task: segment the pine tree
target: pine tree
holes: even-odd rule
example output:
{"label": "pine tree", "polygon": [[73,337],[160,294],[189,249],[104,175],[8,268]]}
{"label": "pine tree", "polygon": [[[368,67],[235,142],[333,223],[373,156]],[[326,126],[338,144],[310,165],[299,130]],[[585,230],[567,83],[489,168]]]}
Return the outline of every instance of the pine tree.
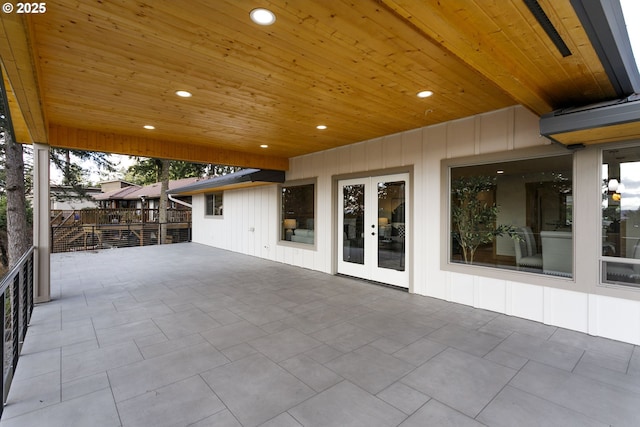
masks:
{"label": "pine tree", "polygon": [[14,142],[8,107],[6,100],[4,85],[0,89],[0,135],[4,156],[4,170],[5,176],[4,189],[6,196],[6,214],[7,256],[9,269],[15,265],[20,258],[28,249],[31,244],[31,231],[28,226],[25,193],[25,182],[23,148],[21,144]]}

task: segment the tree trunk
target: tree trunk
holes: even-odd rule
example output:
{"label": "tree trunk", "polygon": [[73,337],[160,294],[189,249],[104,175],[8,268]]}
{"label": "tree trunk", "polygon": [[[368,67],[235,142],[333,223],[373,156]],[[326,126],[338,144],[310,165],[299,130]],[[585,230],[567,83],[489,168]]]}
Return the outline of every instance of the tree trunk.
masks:
{"label": "tree trunk", "polygon": [[63,184],[67,185],[71,184],[71,165],[70,150],[66,150],[65,153],[65,161],[63,177]]}
{"label": "tree trunk", "polygon": [[7,209],[7,229],[8,251],[9,268],[13,267],[30,246],[30,237],[26,214],[23,149],[21,144],[14,143],[9,132],[5,132],[5,149],[6,163],[5,167],[6,173]]}
{"label": "tree trunk", "polygon": [[159,209],[159,215],[160,231],[159,244],[163,244],[166,243],[167,237],[167,221],[168,217],[167,213],[168,205],[168,199],[167,195],[169,184],[169,175],[170,161],[162,159],[161,162],[160,175],[161,189]]}

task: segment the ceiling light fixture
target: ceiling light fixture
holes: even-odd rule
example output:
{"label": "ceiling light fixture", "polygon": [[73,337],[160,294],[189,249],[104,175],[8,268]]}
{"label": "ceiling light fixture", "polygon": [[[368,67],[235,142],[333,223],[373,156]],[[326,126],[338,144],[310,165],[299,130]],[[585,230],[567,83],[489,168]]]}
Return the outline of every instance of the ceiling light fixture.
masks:
{"label": "ceiling light fixture", "polygon": [[266,144],[261,144],[260,147],[263,148],[268,148],[268,145]]}
{"label": "ceiling light fixture", "polygon": [[425,98],[429,97],[433,95],[433,92],[428,90],[424,90],[417,93],[417,96],[420,98]]}
{"label": "ceiling light fixture", "polygon": [[144,125],[144,127],[143,125],[144,129],[150,130],[154,130],[155,128],[155,126],[151,125]]}
{"label": "ceiling light fixture", "polygon": [[177,90],[175,93],[176,95],[180,97],[187,98],[192,96],[192,93],[184,90]]}
{"label": "ceiling light fixture", "polygon": [[327,129],[327,126],[325,125],[318,125],[315,127],[319,130],[323,130]]}
{"label": "ceiling light fixture", "polygon": [[269,10],[262,8],[255,8],[250,13],[250,17],[253,22],[259,25],[267,26],[271,25],[275,22],[276,18],[275,14]]}

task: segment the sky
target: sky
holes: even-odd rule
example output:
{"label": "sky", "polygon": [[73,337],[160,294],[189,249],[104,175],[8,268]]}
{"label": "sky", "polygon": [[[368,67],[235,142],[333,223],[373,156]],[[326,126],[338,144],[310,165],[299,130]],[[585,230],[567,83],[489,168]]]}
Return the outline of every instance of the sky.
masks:
{"label": "sky", "polygon": [[[639,162],[627,163],[624,171],[621,168],[621,181],[625,184],[625,189],[621,203],[622,210],[635,210],[640,208],[640,168],[638,168]],[[640,0],[620,0],[624,15],[627,29],[638,69],[640,70]]]}
{"label": "sky", "polygon": [[639,70],[640,68],[640,0],[620,0],[629,36]]}
{"label": "sky", "polygon": [[[96,166],[93,162],[86,161],[80,163],[80,166],[89,172],[88,180],[94,184],[97,184],[102,181],[107,180],[123,179],[124,175],[118,172],[110,174],[110,176],[106,179],[102,176]],[[115,165],[117,171],[124,169],[125,170],[135,162],[135,159],[130,157],[131,156],[112,154],[109,157]],[[50,183],[59,184],[62,182],[62,173],[57,168],[50,164]],[[79,160],[77,159],[72,159],[72,162]]]}

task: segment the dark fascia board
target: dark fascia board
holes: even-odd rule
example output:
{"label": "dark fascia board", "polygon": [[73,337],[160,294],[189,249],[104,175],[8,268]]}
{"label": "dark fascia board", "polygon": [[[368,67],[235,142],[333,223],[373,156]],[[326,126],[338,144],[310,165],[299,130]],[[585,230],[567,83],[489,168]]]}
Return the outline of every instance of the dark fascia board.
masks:
{"label": "dark fascia board", "polygon": [[621,6],[619,0],[571,0],[572,5],[578,16],[611,82],[619,97],[624,97],[636,93],[640,93],[640,78],[628,35]]}
{"label": "dark fascia board", "polygon": [[550,136],[563,133],[588,129],[600,128],[606,126],[640,121],[640,95],[633,95],[626,98],[619,100],[595,104],[578,108],[559,110],[543,115],[540,119],[540,133],[544,136]]}
{"label": "dark fascia board", "polygon": [[285,172],[278,170],[248,169],[243,170],[233,173],[211,178],[171,190],[167,194],[177,194],[196,193],[203,192],[207,190],[214,190],[220,187],[243,183],[254,182],[277,183],[283,183],[285,180]]}

